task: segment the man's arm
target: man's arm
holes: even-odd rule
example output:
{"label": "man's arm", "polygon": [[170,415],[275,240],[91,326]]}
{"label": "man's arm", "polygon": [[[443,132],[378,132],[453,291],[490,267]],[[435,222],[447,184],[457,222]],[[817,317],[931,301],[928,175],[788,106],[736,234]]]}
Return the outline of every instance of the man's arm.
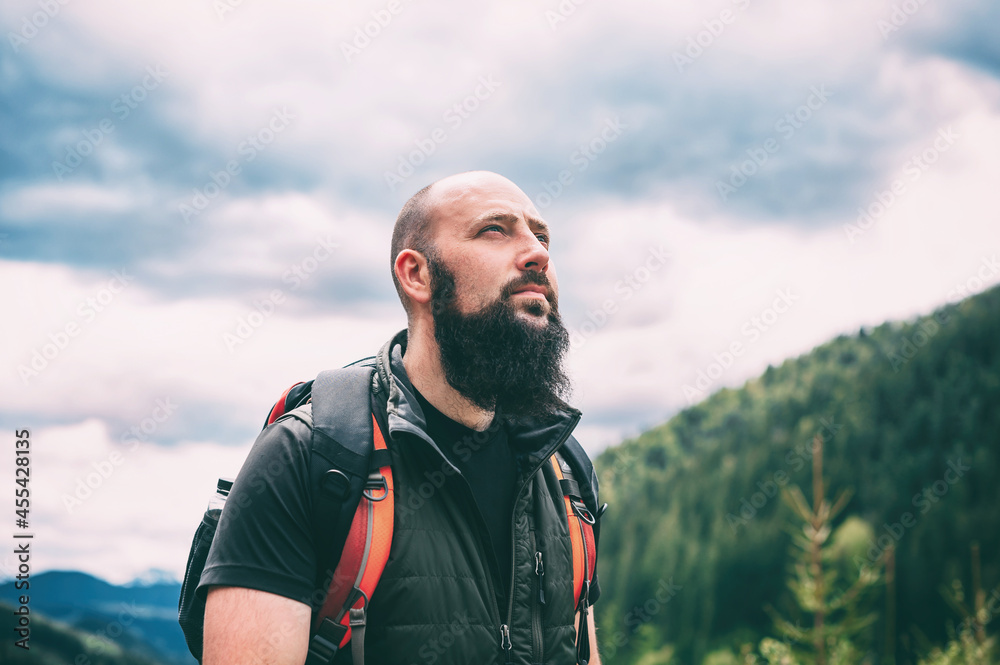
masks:
{"label": "man's arm", "polygon": [[216,586],[208,590],[204,624],[203,665],[303,665],[307,655],[311,615],[310,607],[303,603],[271,593],[246,588]]}

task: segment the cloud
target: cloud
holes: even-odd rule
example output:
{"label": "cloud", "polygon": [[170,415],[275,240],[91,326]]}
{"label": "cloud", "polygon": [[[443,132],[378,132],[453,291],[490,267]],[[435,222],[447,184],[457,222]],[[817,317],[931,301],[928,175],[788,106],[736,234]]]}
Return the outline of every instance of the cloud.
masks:
{"label": "cloud", "polygon": [[23,289],[7,289],[0,298],[0,307],[20,313],[20,324],[12,329],[0,355],[0,367],[5,367],[5,406],[0,419],[14,427],[28,419],[32,424],[71,423],[89,417],[99,417],[119,437],[147,416],[159,399],[169,399],[178,405],[175,415],[156,432],[155,442],[169,445],[196,435],[232,445],[254,436],[274,400],[292,383],[313,378],[319,371],[371,355],[404,324],[401,311],[373,308],[304,313],[296,309],[294,291],[283,285],[259,292],[254,299],[223,299],[195,294],[167,300],[159,298],[125,267],[107,272],[79,272],[58,265],[2,262],[0,268],[6,282],[23,284]]}
{"label": "cloud", "polygon": [[[0,274],[6,285],[0,304],[12,321],[0,353],[0,423],[39,433],[45,538],[70,534],[43,564],[127,577],[152,566],[175,570],[219,468],[251,442],[273,400],[290,384],[375,352],[405,322],[388,277],[387,251],[393,219],[406,197],[435,178],[474,167],[498,170],[522,186],[551,224],[564,320],[576,336],[571,362],[583,415],[578,438],[592,452],[661,421],[689,402],[684,387],[728,364],[703,392],[734,385],[839,333],[921,313],[949,300],[997,248],[993,194],[1000,172],[1000,113],[994,6],[984,0],[925,4],[888,33],[878,27],[900,2],[797,3],[790,0],[717,0],[708,4],[512,2],[496,5],[406,3],[387,22],[383,0],[344,5],[243,3],[221,16],[211,3],[67,4],[14,49],[10,41],[40,9],[28,0],[0,6],[0,25],[9,41],[0,52],[0,91],[13,102],[0,110]],[[67,515],[58,498],[127,441],[137,426],[147,439],[78,514]],[[199,468],[184,490],[185,513],[160,532],[147,525],[171,491],[162,478]],[[169,419],[149,421],[164,400],[176,405]],[[957,137],[944,149],[935,148],[942,133]],[[725,357],[736,341],[744,348],[730,363]]]}
{"label": "cloud", "polygon": [[[856,215],[844,217],[837,226],[791,234],[782,224],[749,227],[732,218],[691,219],[670,206],[624,205],[613,201],[579,214],[569,247],[559,251],[561,293],[571,293],[561,310],[575,341],[572,357],[578,402],[585,415],[581,426],[619,424],[623,436],[656,424],[674,412],[724,386],[738,386],[767,368],[828,340],[889,319],[908,319],[970,293],[966,284],[1000,252],[991,205],[993,180],[1000,175],[1000,167],[991,155],[1000,147],[1000,116],[981,106],[958,118],[951,128],[955,143],[940,153],[929,152],[940,135],[906,146],[890,175],[876,191],[884,195],[899,180],[899,190],[877,219],[858,228]],[[664,268],[649,270],[652,249],[670,256]],[[922,171],[909,161],[914,154],[934,158]],[[1000,274],[994,274],[980,289],[1000,282]],[[566,241],[556,228],[554,234],[556,244]],[[740,352],[730,357],[733,343],[740,344]],[[879,202],[874,191],[866,205]]]}
{"label": "cloud", "polygon": [[[82,570],[117,584],[127,583],[153,567],[172,572],[177,579],[182,579],[188,546],[219,476],[235,476],[250,446],[223,446],[209,441],[190,440],[168,449],[143,442],[135,446],[118,444],[102,421],[90,419],[59,427],[33,428],[30,433],[31,485],[31,505],[29,531],[34,534],[33,570]],[[16,573],[16,562],[5,556],[0,559],[0,575],[11,576]],[[12,459],[5,459],[1,465],[5,477],[13,477]]]}
{"label": "cloud", "polygon": [[911,13],[900,9],[884,9],[883,19],[895,29],[890,29],[883,24],[886,42],[898,41],[914,52],[940,54],[978,69],[996,79],[1000,74],[1000,48],[993,36],[991,28],[1000,20],[1000,8],[994,3],[982,0],[962,0],[946,5],[937,5],[933,3],[921,4],[919,11],[913,13],[910,4],[906,3]]}
{"label": "cloud", "polygon": [[[142,83],[150,66],[170,73],[73,176],[98,180],[140,174],[158,190],[142,220],[162,224],[162,210],[187,202],[239,153],[239,146],[264,127],[276,109],[287,108],[296,119],[253,163],[245,163],[219,200],[325,189],[352,208],[391,215],[408,193],[436,177],[473,167],[498,168],[534,190],[558,175],[608,118],[620,117],[630,127],[620,143],[593,162],[566,199],[585,201],[596,195],[672,199],[692,214],[731,208],[750,223],[829,224],[889,168],[887,157],[905,142],[954,116],[955,105],[912,96],[905,82],[935,76],[934,53],[950,49],[939,36],[922,37],[922,51],[907,45],[924,34],[933,12],[925,9],[906,26],[908,40],[883,41],[876,26],[886,10],[860,1],[808,8],[792,2],[761,4],[740,1],[679,9],[643,2],[629,2],[626,10],[595,4],[581,6],[552,29],[547,9],[525,3],[494,11],[449,4],[446,25],[503,20],[505,29],[451,30],[448,45],[428,48],[428,40],[441,33],[440,17],[409,4],[365,43],[356,36],[382,7],[379,3],[338,9],[297,2],[277,8],[242,6],[220,18],[205,7],[181,9],[155,5],[156,21],[116,6],[110,20],[68,7],[18,58],[4,57],[30,107],[48,112],[14,117],[16,126],[41,134],[53,159],[110,112],[112,103]],[[781,147],[739,191],[723,202],[716,187],[770,137]],[[447,137],[418,159],[403,186],[391,191],[384,180],[439,128]],[[94,56],[70,60],[69,54],[92,40],[108,55],[126,51],[137,65],[117,67]],[[817,87],[832,94],[799,128],[778,123],[803,108]],[[486,77],[500,84],[470,112],[454,113]],[[951,38],[979,29],[971,8],[952,20]],[[77,113],[51,114],[52,100],[77,99]],[[355,41],[365,45],[355,57],[343,54]]]}

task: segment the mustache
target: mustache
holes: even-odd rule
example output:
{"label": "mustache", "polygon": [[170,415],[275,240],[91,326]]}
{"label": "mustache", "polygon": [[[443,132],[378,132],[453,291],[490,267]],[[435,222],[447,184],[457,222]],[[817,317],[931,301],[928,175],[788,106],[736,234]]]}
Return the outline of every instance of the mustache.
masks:
{"label": "mustache", "polygon": [[501,292],[501,300],[507,300],[519,289],[525,286],[531,285],[542,286],[546,287],[546,298],[553,307],[557,304],[556,299],[556,295],[546,274],[538,271],[527,271],[517,278],[513,279],[504,286]]}

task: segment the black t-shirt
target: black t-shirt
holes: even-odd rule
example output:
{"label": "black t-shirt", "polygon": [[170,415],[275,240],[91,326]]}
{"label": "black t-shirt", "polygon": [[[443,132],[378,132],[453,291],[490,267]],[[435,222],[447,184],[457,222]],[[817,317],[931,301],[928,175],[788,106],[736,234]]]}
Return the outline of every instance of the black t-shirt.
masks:
{"label": "black t-shirt", "polygon": [[[312,521],[312,486],[309,478],[311,430],[304,422],[290,418],[263,431],[253,447],[232,489],[199,584],[201,592],[213,585],[253,588],[310,604],[314,593],[317,561]],[[487,523],[504,583],[501,596],[508,590],[512,550],[510,528],[515,476],[506,429],[500,426],[497,435],[483,441],[483,433],[474,433],[471,444],[440,446],[467,478],[478,505]],[[600,590],[596,575],[590,591],[590,601],[596,602]],[[448,427],[447,422],[429,425],[434,430]],[[458,427],[463,427],[438,412],[438,416]],[[433,420],[434,412],[425,406],[427,417]],[[441,435],[446,441],[453,433]],[[510,480],[499,482],[502,475]]]}
{"label": "black t-shirt", "polygon": [[311,481],[309,477],[311,429],[296,418],[288,418],[280,424],[267,427],[254,444],[230,492],[199,583],[199,592],[212,585],[244,587],[269,592],[309,604],[316,585],[315,577],[318,565],[311,518],[312,504]]}
{"label": "black t-shirt", "polygon": [[427,425],[426,431],[442,451],[467,480],[478,508],[486,523],[502,581],[501,588],[497,590],[502,606],[506,606],[506,598],[510,585],[512,552],[511,521],[516,489],[516,463],[508,442],[507,433],[499,418],[482,432],[478,432],[445,416],[414,389],[415,394],[422,408]]}

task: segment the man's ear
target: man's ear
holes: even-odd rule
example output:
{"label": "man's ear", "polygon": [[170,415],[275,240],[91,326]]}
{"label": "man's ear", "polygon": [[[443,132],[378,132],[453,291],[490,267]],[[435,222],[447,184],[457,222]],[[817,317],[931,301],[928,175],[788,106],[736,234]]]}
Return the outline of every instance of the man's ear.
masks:
{"label": "man's ear", "polygon": [[404,249],[397,256],[394,263],[394,271],[404,293],[414,302],[424,304],[428,303],[431,298],[430,274],[426,257],[421,253],[412,249]]}

